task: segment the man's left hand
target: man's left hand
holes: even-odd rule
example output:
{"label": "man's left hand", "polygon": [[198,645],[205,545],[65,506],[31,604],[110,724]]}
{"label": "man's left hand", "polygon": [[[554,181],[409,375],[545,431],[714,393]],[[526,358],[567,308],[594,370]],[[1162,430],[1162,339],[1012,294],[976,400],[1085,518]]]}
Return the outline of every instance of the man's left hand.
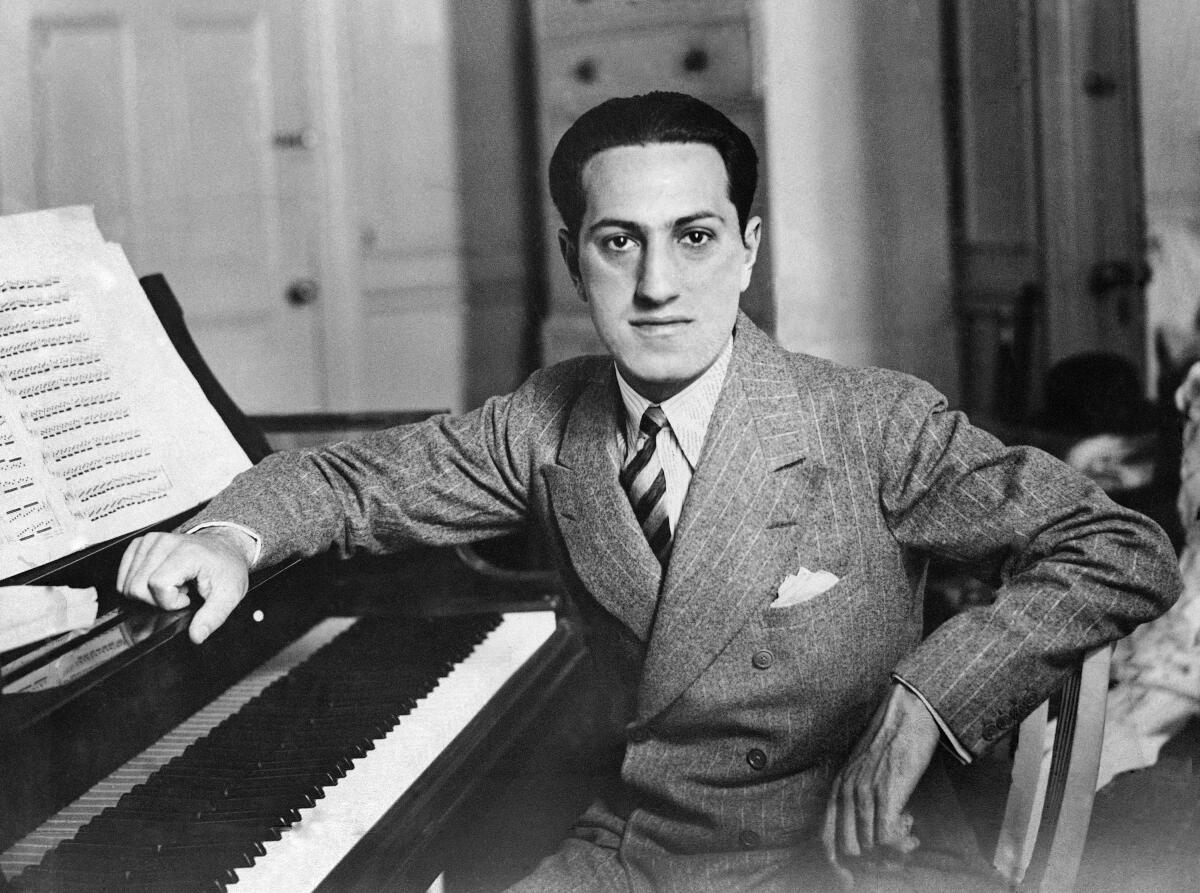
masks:
{"label": "man's left hand", "polygon": [[880,846],[901,855],[909,853],[920,844],[911,832],[912,816],[903,810],[931,760],[939,739],[939,729],[932,715],[918,697],[902,685],[893,684],[889,695],[876,711],[868,727],[835,780],[827,807],[822,839],[826,857],[841,881],[848,887],[853,883],[852,875],[841,863],[840,856],[860,857]]}

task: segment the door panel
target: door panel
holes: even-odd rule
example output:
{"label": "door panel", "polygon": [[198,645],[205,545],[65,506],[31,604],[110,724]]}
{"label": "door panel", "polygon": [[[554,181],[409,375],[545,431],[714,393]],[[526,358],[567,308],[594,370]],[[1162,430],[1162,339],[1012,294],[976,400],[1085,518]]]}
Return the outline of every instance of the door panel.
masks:
{"label": "door panel", "polygon": [[28,121],[28,135],[9,133],[0,147],[0,201],[5,212],[78,203],[93,204],[104,235],[122,243],[137,273],[163,272],[183,304],[191,331],[214,372],[242,407],[250,411],[319,409],[322,405],[323,375],[316,308],[290,304],[285,297],[290,281],[318,278],[314,240],[316,220],[312,147],[288,135],[303,134],[308,122],[303,5],[276,0],[215,0],[163,3],[146,0],[25,0],[3,5],[4,52],[0,56],[0,114],[5,122]]}
{"label": "door panel", "polygon": [[945,13],[946,84],[953,201],[953,258],[965,408],[983,416],[1018,422],[1036,406],[1047,368],[1059,359],[1088,350],[1114,351],[1143,366],[1144,318],[1140,259],[1143,254],[1142,182],[1140,169],[1135,40],[1132,0],[999,0],[985,4],[962,0],[946,0]]}

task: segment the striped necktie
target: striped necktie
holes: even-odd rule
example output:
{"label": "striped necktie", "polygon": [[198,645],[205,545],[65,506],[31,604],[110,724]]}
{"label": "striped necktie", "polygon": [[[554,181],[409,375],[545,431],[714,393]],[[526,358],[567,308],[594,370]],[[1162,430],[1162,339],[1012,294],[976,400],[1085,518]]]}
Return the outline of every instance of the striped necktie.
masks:
{"label": "striped necktie", "polygon": [[620,472],[620,481],[629,496],[635,515],[660,563],[665,567],[671,551],[671,533],[666,501],[666,483],[661,461],[655,451],[658,432],[669,424],[660,406],[652,405],[646,409],[641,420],[637,453]]}

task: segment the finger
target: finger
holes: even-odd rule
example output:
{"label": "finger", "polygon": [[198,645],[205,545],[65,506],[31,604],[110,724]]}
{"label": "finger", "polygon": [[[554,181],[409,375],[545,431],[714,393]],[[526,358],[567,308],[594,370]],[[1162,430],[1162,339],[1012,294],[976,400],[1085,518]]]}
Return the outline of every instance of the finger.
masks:
{"label": "finger", "polygon": [[877,815],[874,790],[869,785],[861,784],[854,789],[856,811],[855,809],[857,843],[862,851],[869,851],[876,845],[877,839],[875,823]]}
{"label": "finger", "polygon": [[189,628],[189,634],[192,640],[198,644],[202,642],[215,630],[223,624],[245,595],[247,587],[244,575],[222,568],[218,570],[200,574],[197,578],[197,587],[200,595],[204,598],[204,602],[193,618]]}
{"label": "finger", "polygon": [[912,834],[908,834],[898,840],[887,844],[888,847],[901,854],[906,856],[910,854],[920,846],[920,842],[919,838]]}
{"label": "finger", "polygon": [[132,590],[134,586],[134,581],[140,577],[144,577],[144,573],[138,573],[145,570],[145,560],[158,534],[152,533],[137,538],[131,542],[123,555],[121,565],[118,570],[117,586],[120,591],[127,595],[149,598],[149,593],[142,588],[136,595]]}
{"label": "finger", "polygon": [[837,791],[840,786],[840,777],[827,805],[821,838],[822,846],[826,861],[843,890],[850,890],[853,886],[853,875],[840,862],[838,858],[837,836],[838,818],[838,795]]}
{"label": "finger", "polygon": [[155,567],[147,574],[146,585],[156,604],[167,610],[177,610],[189,606],[188,585],[195,577],[196,571],[183,548],[166,549],[164,555],[156,551],[149,556]]}
{"label": "finger", "polygon": [[889,846],[906,835],[911,830],[912,818],[910,814],[903,811],[908,799],[909,793],[902,784],[896,789],[899,780],[893,775],[884,785],[880,798],[879,807],[874,817],[875,821],[873,827],[874,843]]}
{"label": "finger", "polygon": [[918,847],[920,842],[918,838],[912,834],[913,820],[912,813],[902,812],[894,819],[879,828],[877,836],[877,842],[897,852],[906,855]]}
{"label": "finger", "polygon": [[134,553],[130,560],[124,591],[126,595],[150,604],[170,609],[178,606],[176,598],[169,598],[167,603],[160,602],[149,581],[177,545],[176,538],[166,534],[150,534],[140,540]]}
{"label": "finger", "polygon": [[116,578],[116,587],[119,592],[125,593],[126,582],[131,566],[136,563],[136,556],[140,550],[143,539],[141,536],[131,541],[127,546],[123,554],[118,570]]}
{"label": "finger", "polygon": [[857,832],[857,814],[854,789],[853,785],[843,781],[840,793],[840,807],[838,828],[840,835],[840,852],[853,857],[859,857],[862,851],[860,847]]}

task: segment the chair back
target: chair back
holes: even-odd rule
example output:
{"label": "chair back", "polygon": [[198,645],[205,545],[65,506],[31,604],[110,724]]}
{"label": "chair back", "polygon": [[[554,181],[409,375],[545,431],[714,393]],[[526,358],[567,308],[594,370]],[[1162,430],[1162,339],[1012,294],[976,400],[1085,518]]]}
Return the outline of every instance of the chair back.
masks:
{"label": "chair back", "polygon": [[1069,677],[1057,697],[1057,717],[1050,716],[1050,701],[1044,702],[1021,723],[1007,802],[993,863],[1002,876],[1017,888],[1044,893],[1066,893],[1073,888],[1080,865],[1089,827],[1102,746],[1112,646],[1108,644],[1089,653]]}

